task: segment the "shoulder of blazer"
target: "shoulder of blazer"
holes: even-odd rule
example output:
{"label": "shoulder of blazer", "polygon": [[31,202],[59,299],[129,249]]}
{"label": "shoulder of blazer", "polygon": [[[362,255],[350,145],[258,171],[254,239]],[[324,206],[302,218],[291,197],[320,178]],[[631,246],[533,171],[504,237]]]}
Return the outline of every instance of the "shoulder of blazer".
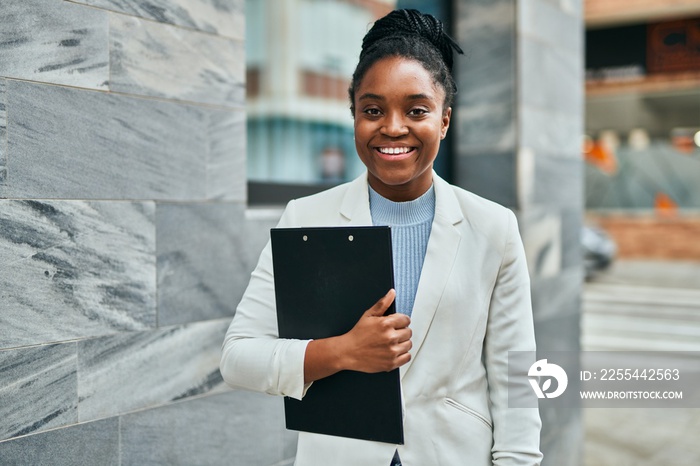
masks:
{"label": "shoulder of blazer", "polygon": [[366,174],[352,181],[333,187],[321,192],[308,196],[292,200],[288,205],[287,209],[292,217],[291,223],[298,226],[302,225],[307,226],[326,224],[333,224],[340,220],[340,212],[343,205],[348,203],[348,196],[355,198],[359,198],[363,188],[368,203],[368,197],[366,179]]}
{"label": "shoulder of blazer", "polygon": [[496,244],[504,244],[513,228],[513,222],[517,225],[517,221],[513,212],[509,209],[499,204],[456,186],[451,185],[453,192],[456,197],[467,223],[472,230],[481,234],[489,238]]}

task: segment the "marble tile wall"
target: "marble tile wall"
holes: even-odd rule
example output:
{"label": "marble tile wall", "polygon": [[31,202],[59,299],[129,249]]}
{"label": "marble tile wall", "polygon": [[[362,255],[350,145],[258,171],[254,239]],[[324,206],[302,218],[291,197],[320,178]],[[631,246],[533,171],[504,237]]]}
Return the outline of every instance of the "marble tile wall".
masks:
{"label": "marble tile wall", "polygon": [[76,423],[78,419],[77,386],[77,362],[76,343],[61,344],[4,350],[0,350],[0,368],[2,368],[2,382],[0,386],[0,411],[3,421],[0,425],[0,440]]}
{"label": "marble tile wall", "polygon": [[244,0],[147,0],[72,0],[76,3],[82,3],[104,9],[123,13],[167,24],[177,25],[240,40],[244,39],[245,33]]}
{"label": "marble tile wall", "polygon": [[230,318],[194,323],[184,326],[169,326],[153,331],[124,333],[98,338],[78,341],[78,385],[79,421],[89,421],[125,413],[139,409],[161,405],[196,395],[216,393],[224,391],[224,384],[218,369],[221,346]]}
{"label": "marble tile wall", "polygon": [[34,435],[24,436],[12,441],[0,443],[0,464],[7,465],[86,465],[119,466],[120,462],[119,447],[119,418],[116,417],[89,423],[83,423]]}
{"label": "marble tile wall", "polygon": [[[583,275],[579,241],[583,210],[583,170],[579,147],[583,131],[583,28],[581,0],[457,0],[456,5],[456,36],[468,55],[459,66],[456,136],[457,144],[456,172],[458,184],[515,210],[526,250],[531,277],[533,308],[538,349],[559,350],[579,350],[580,293]],[[543,465],[577,465],[581,443],[581,414],[548,410],[543,412],[542,448],[545,455]]]}
{"label": "marble tile wall", "polygon": [[7,176],[7,162],[6,158],[7,148],[7,125],[6,100],[6,95],[5,91],[6,83],[5,79],[0,78],[0,186],[3,184]]}
{"label": "marble tile wall", "polygon": [[208,113],[209,122],[207,126],[208,146],[208,156],[206,168],[207,186],[206,199],[237,201],[247,200],[247,167],[245,154],[247,149],[245,136],[246,132],[246,122],[245,113],[239,111],[221,110],[210,109]]}
{"label": "marble tile wall", "polygon": [[2,298],[0,302],[0,349],[85,338],[120,332],[144,330],[156,327],[155,276],[155,206],[153,202],[140,202],[13,200],[0,200],[0,287]]}
{"label": "marble tile wall", "polygon": [[516,97],[515,79],[515,51],[513,47],[515,39],[516,11],[514,0],[457,0],[455,8],[458,12],[455,18],[455,30],[466,56],[455,59],[458,91],[456,103],[457,127],[452,127],[460,136],[455,138],[457,153],[456,164],[458,168],[470,166],[469,156],[514,151],[516,144],[516,112],[513,104]]}
{"label": "marble tile wall", "polygon": [[110,16],[110,88],[117,92],[166,98],[231,107],[242,107],[245,93],[244,47],[241,41],[143,20],[133,17],[115,14]]}
{"label": "marble tile wall", "polygon": [[201,320],[232,317],[246,285],[249,271],[246,265],[246,236],[240,227],[244,222],[244,209],[240,203],[212,204],[173,204],[159,203],[157,209],[157,229],[158,319],[159,325],[172,325]]}
{"label": "marble tile wall", "polygon": [[[138,466],[143,464],[164,465],[178,464],[185,465],[225,465],[237,466],[276,465],[289,458],[289,445],[296,443],[296,436],[285,431],[283,418],[277,415],[283,408],[282,400],[261,394],[240,391],[201,398],[185,403],[178,403],[157,409],[133,413],[123,417],[121,429],[123,442],[126,447],[122,447],[122,464]],[[260,449],[251,449],[249,445],[260,445]],[[195,432],[191,428],[191,424],[199,427]],[[169,429],[163,430],[162,425],[167,425]],[[238,409],[232,410],[235,405]]]}
{"label": "marble tile wall", "polygon": [[107,12],[72,4],[61,0],[4,0],[0,12],[0,22],[3,26],[0,31],[0,75],[6,77],[95,89],[107,89],[109,82],[109,16]]}
{"label": "marble tile wall", "polygon": [[284,430],[281,400],[225,388],[218,369],[222,340],[261,245],[259,230],[277,219],[248,223],[246,212],[244,77],[244,0],[148,0],[3,0],[0,14],[0,308],[0,464],[104,465],[291,464],[295,453],[295,435]]}
{"label": "marble tile wall", "polygon": [[6,87],[8,120],[8,175],[0,193],[1,197],[24,198],[107,199],[154,199],[181,200],[206,198],[207,126],[207,109],[175,103],[18,81],[9,81]]}

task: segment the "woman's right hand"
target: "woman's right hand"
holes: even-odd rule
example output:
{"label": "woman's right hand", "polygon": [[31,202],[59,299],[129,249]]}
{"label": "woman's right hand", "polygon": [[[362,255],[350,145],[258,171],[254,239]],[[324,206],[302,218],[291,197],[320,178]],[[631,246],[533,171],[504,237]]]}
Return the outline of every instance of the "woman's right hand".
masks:
{"label": "woman's right hand", "polygon": [[410,359],[411,340],[412,332],[408,327],[411,319],[406,315],[397,313],[386,316],[384,315],[395,298],[395,291],[392,289],[382,298],[363,314],[351,331],[341,337],[347,360],[344,365],[347,369],[370,373],[390,371],[407,363]]}
{"label": "woman's right hand", "polygon": [[395,298],[395,290],[392,289],[363,314],[354,327],[344,335],[309,342],[306,351],[304,363],[304,382],[308,383],[329,376],[342,370],[352,370],[369,373],[373,373],[392,370],[406,364],[410,359],[411,340],[410,318],[403,314],[397,313],[386,316],[384,315]]}

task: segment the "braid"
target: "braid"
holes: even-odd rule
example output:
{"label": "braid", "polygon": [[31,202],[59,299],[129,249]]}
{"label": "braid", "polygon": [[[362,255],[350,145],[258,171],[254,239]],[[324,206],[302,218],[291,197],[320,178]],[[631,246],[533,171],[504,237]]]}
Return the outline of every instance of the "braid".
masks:
{"label": "braid", "polygon": [[443,23],[433,16],[421,13],[414,9],[402,9],[393,11],[376,21],[363,39],[358,65],[354,73],[349,91],[351,104],[351,110],[354,115],[354,94],[366,72],[376,61],[389,56],[403,57],[419,61],[431,74],[435,82],[445,90],[444,108],[451,106],[456,90],[456,85],[451,74],[453,66],[453,52],[463,54],[462,48],[444,31]]}

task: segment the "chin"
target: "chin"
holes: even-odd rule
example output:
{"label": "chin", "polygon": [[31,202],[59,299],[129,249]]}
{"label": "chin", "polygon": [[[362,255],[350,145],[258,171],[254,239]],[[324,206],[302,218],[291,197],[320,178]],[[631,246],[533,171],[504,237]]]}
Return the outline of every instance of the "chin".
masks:
{"label": "chin", "polygon": [[398,187],[409,184],[414,178],[410,176],[403,176],[396,174],[390,174],[386,175],[380,174],[374,174],[374,177],[379,181],[387,186]]}

